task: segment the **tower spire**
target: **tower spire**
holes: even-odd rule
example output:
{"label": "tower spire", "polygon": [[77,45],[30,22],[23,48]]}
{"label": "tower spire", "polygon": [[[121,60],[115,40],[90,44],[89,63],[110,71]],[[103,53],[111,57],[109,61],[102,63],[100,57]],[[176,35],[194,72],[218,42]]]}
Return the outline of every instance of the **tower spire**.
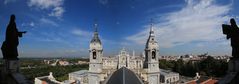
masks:
{"label": "tower spire", "polygon": [[97,20],[95,19],[94,25],[95,31],[96,32],[98,32],[97,28],[98,28]]}
{"label": "tower spire", "polygon": [[150,36],[154,36],[153,23],[153,19],[151,17],[150,26]]}
{"label": "tower spire", "polygon": [[98,32],[97,27],[98,29],[98,25],[95,19],[94,26],[94,30],[95,28],[94,32],[93,39],[92,37],[91,43],[96,42],[101,44],[101,42],[98,36]]}

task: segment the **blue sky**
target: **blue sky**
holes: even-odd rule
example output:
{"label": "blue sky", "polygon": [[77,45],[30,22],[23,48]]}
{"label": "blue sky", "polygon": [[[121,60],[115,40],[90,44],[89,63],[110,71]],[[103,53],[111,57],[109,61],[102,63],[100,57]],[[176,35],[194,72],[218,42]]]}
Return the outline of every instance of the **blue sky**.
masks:
{"label": "blue sky", "polygon": [[234,17],[238,21],[238,17],[239,11],[235,11],[239,8],[239,1],[235,0],[20,0],[0,0],[0,42],[3,42],[7,24],[8,24],[10,15],[15,13],[17,26],[19,30],[26,30],[27,32],[20,41],[19,50],[20,57],[75,57],[88,56],[89,42],[91,39],[94,31],[93,26],[96,19],[99,26],[98,30],[103,44],[104,52],[104,56],[116,55],[121,48],[125,47],[130,53],[134,50],[138,55],[144,51],[145,43],[149,33],[149,29],[150,19],[153,18],[155,32],[160,48],[160,55],[172,55],[195,54],[201,54],[207,52],[213,55],[230,55],[231,53],[230,41],[227,41],[221,30],[221,24],[225,23],[229,23],[229,18]]}

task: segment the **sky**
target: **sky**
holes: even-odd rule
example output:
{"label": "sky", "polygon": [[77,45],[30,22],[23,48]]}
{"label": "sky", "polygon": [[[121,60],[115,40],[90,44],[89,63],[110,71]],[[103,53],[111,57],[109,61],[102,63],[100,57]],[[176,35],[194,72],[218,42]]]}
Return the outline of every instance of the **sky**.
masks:
{"label": "sky", "polygon": [[5,38],[5,34],[6,28],[9,22],[9,18],[11,14],[15,14],[17,27],[19,31],[27,31],[20,40],[20,44],[18,47],[19,57],[89,57],[89,43],[93,35],[94,28],[92,24],[97,23],[98,27],[99,36],[102,42],[104,51],[104,56],[116,56],[122,48],[125,47],[131,55],[134,50],[138,56],[144,51],[146,41],[149,35],[149,31],[150,19],[153,19],[153,27],[155,31],[156,39],[159,45],[159,50],[160,56],[167,55],[172,55],[174,56],[188,54],[202,54],[207,52],[212,55],[231,55],[230,41],[226,39],[226,36],[222,34],[221,24],[229,24],[230,18],[235,18],[238,23],[239,19],[238,14],[239,4],[239,0],[0,0],[0,46]]}

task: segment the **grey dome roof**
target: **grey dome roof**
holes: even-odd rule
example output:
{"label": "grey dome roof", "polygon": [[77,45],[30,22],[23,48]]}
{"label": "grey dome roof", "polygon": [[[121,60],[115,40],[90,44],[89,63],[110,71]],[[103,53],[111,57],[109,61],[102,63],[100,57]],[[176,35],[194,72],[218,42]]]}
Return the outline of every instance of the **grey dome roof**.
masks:
{"label": "grey dome roof", "polygon": [[114,72],[106,83],[107,84],[143,84],[143,81],[137,77],[137,75],[133,72],[125,67],[123,67]]}
{"label": "grey dome roof", "polygon": [[98,36],[98,32],[96,32],[98,31],[94,32],[94,35],[91,41],[91,43],[100,43],[101,45],[101,42]]}
{"label": "grey dome roof", "polygon": [[98,36],[98,32],[97,29],[98,25],[96,24],[94,24],[94,26],[95,30],[94,35],[91,41],[91,43],[100,43],[101,45],[101,42]]}

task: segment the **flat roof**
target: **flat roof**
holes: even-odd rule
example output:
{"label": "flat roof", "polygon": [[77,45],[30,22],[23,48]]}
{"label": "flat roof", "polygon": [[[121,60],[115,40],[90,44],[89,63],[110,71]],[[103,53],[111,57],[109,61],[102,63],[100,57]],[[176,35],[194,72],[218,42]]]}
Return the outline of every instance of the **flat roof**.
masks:
{"label": "flat roof", "polygon": [[69,73],[70,74],[75,74],[80,75],[88,72],[88,70],[81,70],[77,71]]}

